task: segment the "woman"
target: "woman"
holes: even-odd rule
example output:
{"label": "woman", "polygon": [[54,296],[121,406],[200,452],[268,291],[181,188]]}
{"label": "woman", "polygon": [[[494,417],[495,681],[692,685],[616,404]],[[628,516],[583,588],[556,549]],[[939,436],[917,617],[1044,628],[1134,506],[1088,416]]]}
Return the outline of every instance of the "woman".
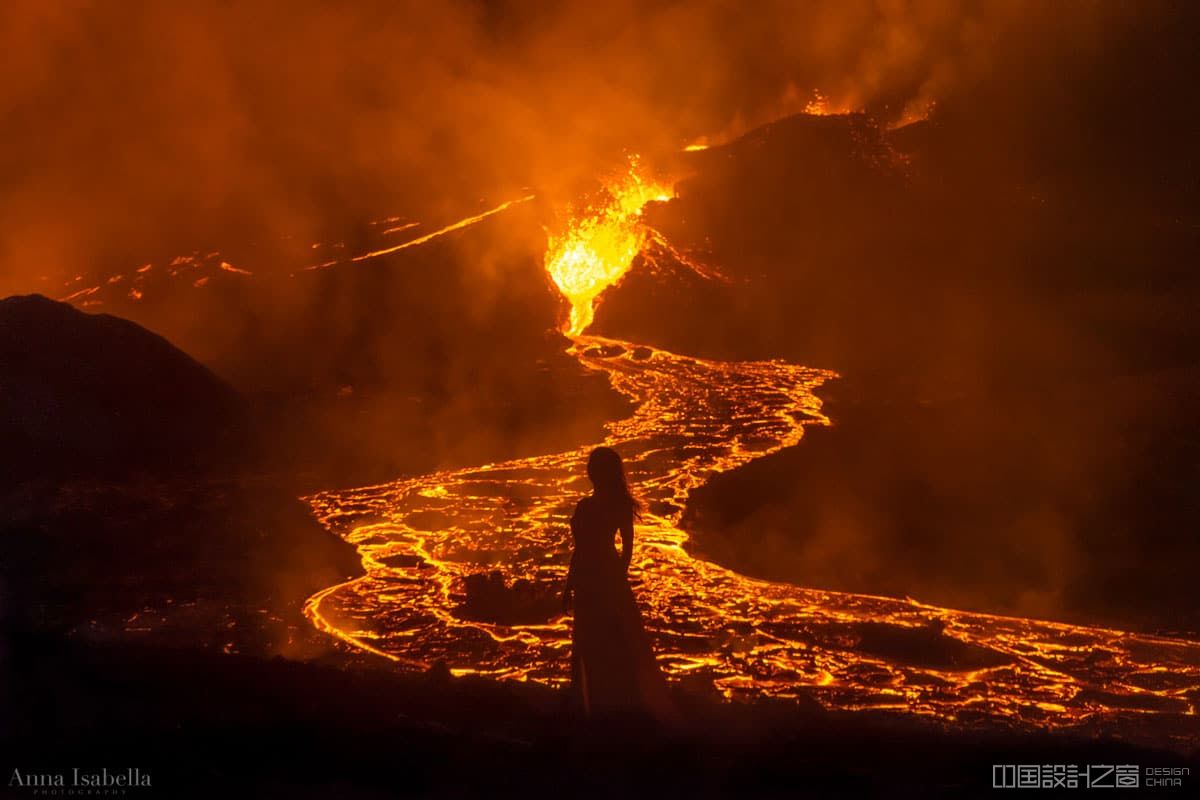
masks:
{"label": "woman", "polygon": [[[574,605],[572,676],[574,689],[585,714],[608,716],[631,713],[648,713],[664,722],[674,717],[664,679],[655,661],[626,573],[633,553],[633,522],[640,509],[628,487],[620,455],[610,447],[598,447],[591,452],[586,469],[594,492],[579,502],[570,522],[574,545],[564,593],[564,603]],[[614,546],[614,536],[618,531],[622,542],[619,555]]]}

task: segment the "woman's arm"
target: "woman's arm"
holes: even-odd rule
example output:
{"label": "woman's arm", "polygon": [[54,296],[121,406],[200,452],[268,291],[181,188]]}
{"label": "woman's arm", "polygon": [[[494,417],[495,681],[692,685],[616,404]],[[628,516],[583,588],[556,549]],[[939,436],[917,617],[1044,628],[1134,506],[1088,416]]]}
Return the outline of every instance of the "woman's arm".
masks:
{"label": "woman's arm", "polygon": [[575,554],[573,551],[562,593],[562,604],[564,609],[569,609],[571,605],[573,590],[575,567]]}
{"label": "woman's arm", "polygon": [[622,546],[621,551],[621,560],[623,565],[623,569],[628,570],[632,559],[634,534],[633,523],[633,516],[631,512],[621,525],[619,529]]}
{"label": "woman's arm", "polygon": [[[562,593],[562,601],[564,609],[570,608],[575,579],[577,552],[573,546],[567,574]],[[577,505],[570,522],[573,538],[576,517],[578,514],[581,503]]]}
{"label": "woman's arm", "polygon": [[573,588],[576,566],[576,554],[573,550],[570,560],[564,588],[569,591]]}

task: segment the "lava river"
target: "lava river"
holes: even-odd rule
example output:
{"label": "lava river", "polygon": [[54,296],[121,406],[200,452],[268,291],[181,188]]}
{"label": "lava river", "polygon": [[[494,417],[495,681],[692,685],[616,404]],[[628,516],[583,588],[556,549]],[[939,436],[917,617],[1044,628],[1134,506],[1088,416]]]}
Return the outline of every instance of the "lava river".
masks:
{"label": "lava river", "polygon": [[[835,710],[879,709],[923,716],[952,725],[993,724],[1100,732],[1187,749],[1200,745],[1200,643],[1098,628],[951,610],[902,599],[822,591],[749,578],[690,553],[680,521],[689,492],[715,475],[801,442],[806,426],[828,424],[814,390],[835,374],[777,361],[715,362],[584,334],[598,289],[590,285],[575,305],[567,332],[571,354],[587,368],[600,372],[634,405],[630,417],[609,423],[605,440],[625,457],[632,489],[648,508],[636,529],[636,548],[630,575],[661,665],[671,680],[734,700],[803,697]],[[316,627],[358,648],[419,669],[443,660],[453,672],[562,685],[569,676],[570,618],[554,604],[570,554],[569,515],[588,488],[584,465],[597,440],[564,452],[406,478],[377,486],[319,493],[307,499],[321,522],[359,548],[367,574],[310,597],[305,612]],[[525,609],[524,618],[490,618],[469,603],[468,578],[494,572],[490,585]],[[653,235],[637,228],[641,205],[658,197],[639,183],[640,200],[604,221],[628,261],[630,243],[645,245]],[[547,270],[587,268],[589,228],[576,226],[564,233],[571,247],[551,236]],[[602,283],[620,279],[617,268]]]}

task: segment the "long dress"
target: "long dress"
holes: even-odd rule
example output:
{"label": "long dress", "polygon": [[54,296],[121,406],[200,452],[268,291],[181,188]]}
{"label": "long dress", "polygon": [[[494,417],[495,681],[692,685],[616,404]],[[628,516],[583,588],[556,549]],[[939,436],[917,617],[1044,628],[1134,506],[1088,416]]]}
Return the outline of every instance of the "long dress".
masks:
{"label": "long dress", "polygon": [[571,520],[574,547],[567,584],[574,592],[572,679],[578,701],[587,715],[646,714],[665,722],[675,718],[663,675],[656,662],[623,564],[615,546],[615,534],[624,523],[632,530],[631,510],[591,495],[580,501]]}

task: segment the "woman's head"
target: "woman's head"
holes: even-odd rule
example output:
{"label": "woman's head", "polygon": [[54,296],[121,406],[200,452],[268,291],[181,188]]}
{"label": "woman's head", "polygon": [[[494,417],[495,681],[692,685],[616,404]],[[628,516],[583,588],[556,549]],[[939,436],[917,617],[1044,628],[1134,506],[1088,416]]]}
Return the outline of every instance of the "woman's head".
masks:
{"label": "woman's head", "polygon": [[596,493],[601,496],[610,497],[628,503],[635,514],[639,509],[639,505],[629,490],[621,457],[613,448],[601,446],[594,449],[589,456],[587,467],[587,473]]}

